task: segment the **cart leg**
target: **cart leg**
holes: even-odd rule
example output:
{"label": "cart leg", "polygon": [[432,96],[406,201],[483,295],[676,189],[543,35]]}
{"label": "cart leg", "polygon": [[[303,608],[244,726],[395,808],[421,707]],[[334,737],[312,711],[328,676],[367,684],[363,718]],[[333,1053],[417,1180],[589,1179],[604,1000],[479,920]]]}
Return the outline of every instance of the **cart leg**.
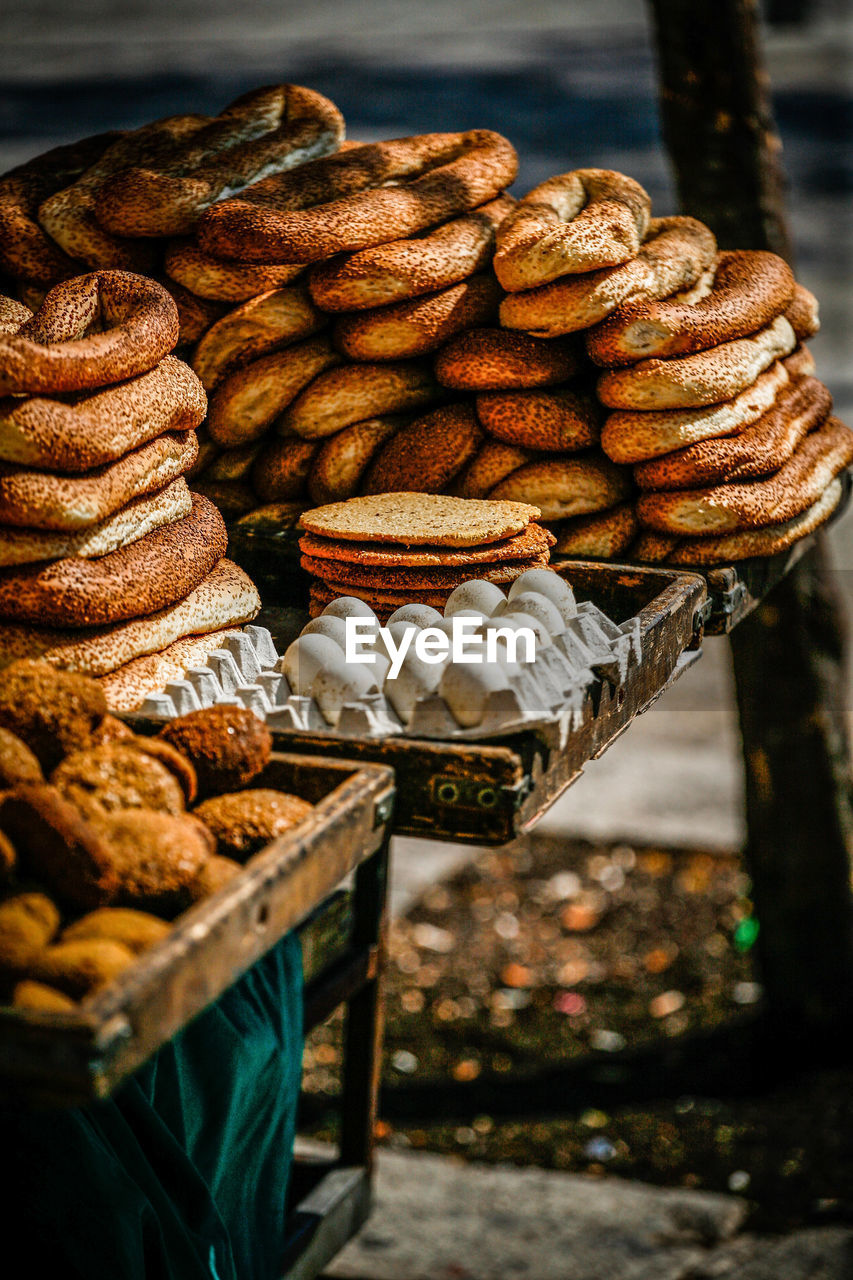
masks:
{"label": "cart leg", "polygon": [[[798,1028],[832,1031],[837,1019],[849,1015],[853,1001],[853,911],[850,888],[850,855],[853,850],[849,750],[843,719],[842,648],[839,609],[830,585],[826,549],[819,543],[755,613],[732,632],[732,647],[745,762],[748,828],[747,857],[760,928],[757,953],[772,1029],[788,1036]],[[682,208],[710,224],[722,247],[769,249],[791,258],[784,210],[781,144],[775,130],[767,76],[760,56],[757,0],[650,0],[659,50],[662,130],[675,170]]]}
{"label": "cart leg", "polygon": [[383,1017],[382,975],[386,945],[387,923],[386,890],[389,840],[386,840],[373,856],[360,865],[356,873],[354,893],[354,913],[357,925],[353,946],[374,949],[374,959],[368,980],[348,1003],[344,1034],[341,1115],[340,1161],[345,1166],[365,1166],[369,1169],[372,1164],[381,1060]]}

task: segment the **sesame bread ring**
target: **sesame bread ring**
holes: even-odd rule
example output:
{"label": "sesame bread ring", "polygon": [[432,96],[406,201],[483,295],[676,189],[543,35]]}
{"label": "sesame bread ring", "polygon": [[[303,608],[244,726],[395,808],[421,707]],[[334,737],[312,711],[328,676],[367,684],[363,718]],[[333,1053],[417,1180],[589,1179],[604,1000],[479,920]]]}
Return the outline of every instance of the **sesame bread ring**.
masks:
{"label": "sesame bread ring", "polygon": [[780,391],[790,380],[785,361],[778,361],[754,381],[752,386],[730,401],[700,409],[663,410],[659,412],[645,411],[620,411],[609,414],[602,425],[601,446],[609,458],[618,463],[636,463],[683,448],[698,441],[732,435],[757,421],[774,403]]}
{"label": "sesame bread ring", "polygon": [[315,303],[327,312],[346,312],[381,307],[448,288],[488,267],[493,256],[496,227],[516,204],[511,197],[504,195],[478,208],[419,235],[378,246],[316,265],[310,272],[309,287]]}
{"label": "sesame bread ring", "polygon": [[355,495],[359,490],[364,475],[377,452],[408,419],[400,416],[391,415],[357,422],[347,427],[325,440],[313,458],[308,484],[311,499],[317,505],[339,502]]}
{"label": "sesame bread ring", "polygon": [[240,634],[237,629],[226,628],[200,636],[188,636],[176,641],[162,651],[134,659],[106,675],[98,677],[109,709],[113,712],[130,712],[138,709],[149,694],[161,690],[170,682],[181,679],[189,668],[206,665],[207,659],[214,650],[221,649],[228,638]]}
{"label": "sesame bread ring", "polygon": [[194,347],[206,331],[210,327],[227,313],[227,305],[196,296],[182,286],[166,278],[164,286],[174,301],[178,311],[179,329],[177,344],[179,348]]}
{"label": "sesame bread ring", "polygon": [[592,454],[549,459],[531,462],[515,471],[490,492],[489,498],[531,503],[540,508],[542,520],[548,522],[607,509],[624,500],[631,492],[631,481],[628,473],[601,455]]}
{"label": "sesame bread ring", "polygon": [[0,528],[0,568],[70,557],[94,558],[110,553],[163,526],[186,517],[191,509],[191,496],[185,480],[181,476],[157,492],[133,500],[104,521],[77,532],[67,532],[8,527]]}
{"label": "sesame bread ring", "polygon": [[621,265],[561,278],[539,287],[511,294],[501,304],[500,316],[503,327],[523,330],[541,337],[553,337],[590,328],[603,320],[617,308],[636,300],[661,298],[690,289],[703,277],[716,256],[716,241],[710,230],[696,219],[678,216],[651,220],[646,238],[636,257]]}
{"label": "sesame bread ring", "polygon": [[453,548],[423,545],[411,548],[364,545],[303,533],[299,541],[301,552],[315,559],[358,564],[376,567],[410,567],[414,568],[475,566],[480,563],[497,563],[506,560],[517,560],[544,555],[556,543],[553,535],[541,525],[529,524],[523,531],[502,541],[478,547]]}
{"label": "sesame bread ring", "polygon": [[459,488],[459,496],[467,498],[485,498],[500,483],[520,467],[533,459],[533,454],[529,451],[498,440],[487,439],[477,453],[463,474]]}
{"label": "sesame bread ring", "polygon": [[802,344],[797,346],[790,356],[786,357],[782,363],[791,378],[806,377],[814,375],[816,368],[815,360],[810,350]]}
{"label": "sesame bread ring", "polygon": [[267,175],[281,172],[335,150],[344,138],[344,119],[332,102],[317,92],[297,85],[285,84],[256,89],[239,97],[160,163],[139,163],[107,178],[96,194],[95,209],[99,224],[116,236],[149,237],[184,235],[193,230],[201,213],[218,199]]}
{"label": "sesame bread ring", "polygon": [[302,264],[260,265],[236,261],[226,261],[214,258],[202,251],[193,240],[180,239],[171,242],[167,247],[164,262],[164,269],[169,278],[199,297],[222,302],[241,302],[273,289],[279,289],[293,281],[305,268]]}
{"label": "sesame bread ring", "polygon": [[258,505],[258,499],[249,485],[243,481],[207,481],[200,479],[193,482],[193,491],[202,494],[215,504],[227,520],[237,519],[254,510]]}
{"label": "sesame bread ring", "polygon": [[262,446],[261,440],[247,445],[221,451],[198,476],[206,482],[213,482],[239,480],[245,479],[250,475],[253,464]]}
{"label": "sesame bread ring", "polygon": [[584,557],[600,559],[611,559],[623,554],[632,543],[637,533],[638,525],[633,506],[629,501],[603,512],[577,517],[561,523],[557,526],[557,541],[554,554],[575,557]]}
{"label": "sesame bread ring", "polygon": [[253,465],[251,479],[253,490],[262,503],[291,501],[306,493],[311,464],[318,447],[317,442],[296,438],[282,439],[274,438],[262,448]]}
{"label": "sesame bread ring", "polygon": [[365,494],[411,491],[433,493],[440,492],[465,466],[473,457],[484,438],[472,404],[453,404],[442,406],[396,432],[380,451],[370,467],[363,484]]}
{"label": "sesame bread ring", "polygon": [[264,179],[238,197],[213,206],[200,219],[198,235],[201,248],[212,255],[261,262],[317,262],[340,252],[353,252],[406,237],[467,212],[497,197],[517,176],[517,156],[511,144],[499,134],[484,129],[460,133],[435,133],[370,144],[311,162],[292,173]]}
{"label": "sesame bread ring", "polygon": [[344,365],[324,371],[294,400],[283,414],[278,425],[281,434],[295,434],[312,439],[329,436],[356,422],[387,414],[424,408],[436,399],[439,391],[428,365],[417,361],[393,363]]}
{"label": "sesame bread ring", "polygon": [[761,527],[789,520],[816,502],[832,479],[853,462],[853,432],[836,418],[830,417],[822,426],[805,438],[791,458],[772,476],[752,482],[728,484],[694,490],[646,493],[637,500],[637,513],[641,524],[656,531],[681,535],[715,535],[751,527]]}
{"label": "sesame bread ring", "polygon": [[305,287],[295,286],[261,294],[229,312],[210,327],[200,340],[193,354],[191,363],[206,391],[211,391],[228,373],[273,350],[311,336],[320,330],[326,322],[325,318],[313,305]]}
{"label": "sesame bread ring", "polygon": [[793,295],[785,311],[785,315],[792,327],[799,341],[803,342],[817,334],[820,328],[818,300],[810,291],[797,282],[794,287]]}
{"label": "sesame bread ring", "polygon": [[[659,558],[671,564],[684,565],[719,565],[759,556],[764,557],[779,553],[813,532],[828,520],[840,502],[843,488],[841,479],[833,479],[818,500],[804,511],[788,521],[755,529],[748,529],[720,536],[678,540]],[[663,552],[663,546],[650,544],[650,552]],[[647,535],[652,539],[660,535]]]}
{"label": "sesame bread ring", "polygon": [[[630,559],[642,563],[666,563],[681,541],[678,537],[662,534],[648,530],[640,529],[637,537],[630,549]],[[709,538],[700,541],[711,543],[718,540]],[[760,531],[749,531],[754,534]]]}
{"label": "sesame bread ring", "polygon": [[205,498],[195,494],[188,517],[155,530],[132,543],[96,559],[70,558],[0,571],[0,619],[69,628],[99,626],[153,613],[181,599],[198,586],[224,554],[228,543],[224,522],[217,508]]}
{"label": "sesame bread ring", "polygon": [[601,411],[594,397],[585,393],[562,388],[554,390],[529,390],[481,393],[476,400],[478,418],[487,432],[501,441],[525,448],[553,452],[572,452],[599,443]]}
{"label": "sesame bread ring", "polygon": [[[333,585],[340,585],[386,591],[409,591],[450,590],[472,579],[471,566],[450,567],[446,566],[409,567],[393,566],[371,567],[349,561],[341,563],[326,559],[317,559],[303,554],[300,561],[301,567],[313,575]],[[502,584],[510,583],[525,570],[548,566],[548,551],[541,554],[502,562],[498,564],[479,564],[476,570],[476,577],[481,580]]]}
{"label": "sesame bread ring", "polygon": [[600,400],[609,407],[633,410],[649,410],[707,406],[729,401],[753,385],[757,378],[777,360],[791,353],[797,342],[793,329],[784,316],[778,316],[771,324],[748,337],[735,340],[691,355],[664,360],[652,359],[642,361],[626,369],[606,372],[598,379],[597,392]]}
{"label": "sesame bread ring", "polygon": [[204,127],[208,118],[198,115],[182,115],[158,121],[121,135],[74,181],[44,199],[38,209],[38,221],[45,232],[71,258],[84,263],[91,269],[122,269],[149,273],[153,270],[159,254],[154,246],[109,234],[94,215],[97,193],[106,180],[129,166],[160,164],[187,140]]}
{"label": "sesame bread ring", "polygon": [[403,359],[423,355],[433,351],[460,332],[490,323],[496,319],[501,291],[493,275],[482,273],[436,293],[341,317],[334,326],[334,340],[337,347],[353,360],[361,361]]}
{"label": "sesame bread ring", "polygon": [[495,271],[504,289],[512,293],[545,284],[563,275],[592,271],[626,262],[636,256],[647,232],[650,215],[650,198],[644,189],[632,179],[613,170],[581,169],[551,178],[530,191],[500,226],[494,263]]}
{"label": "sesame bread ring", "polygon": [[16,334],[23,325],[32,318],[32,312],[29,307],[14,299],[0,295],[0,334]]}
{"label": "sesame bread ring", "polygon": [[826,387],[816,379],[809,377],[792,382],[783,388],[773,406],[753,425],[732,436],[702,441],[688,447],[639,464],[634,470],[635,481],[641,489],[665,490],[691,488],[754,478],[775,472],[791,457],[803,438],[827,418],[832,409],[832,398]]}
{"label": "sesame bread ring", "polygon": [[198,446],[194,431],[179,433],[168,433],[145,444],[116,461],[79,475],[60,475],[40,470],[32,470],[0,462],[0,523],[28,528],[77,531],[102,522],[133,499],[159,489],[188,470],[195,460]]}
{"label": "sesame bread ring", "polygon": [[720,254],[713,287],[706,297],[692,305],[673,300],[642,301],[620,309],[586,336],[587,352],[597,364],[610,367],[628,365],[648,357],[667,358],[708,349],[754,333],[785,312],[794,295],[794,278],[786,262],[775,254],[761,251],[734,251]]}
{"label": "sesame bread ring", "polygon": [[[178,336],[178,319],[175,305],[167,291],[153,281],[124,272],[103,271],[62,282],[49,291],[40,310],[14,334],[0,336],[0,394],[77,391],[121,381],[152,369],[174,347]],[[86,333],[94,323],[104,327],[102,332]]]}
{"label": "sesame bread ring", "polygon": [[207,425],[210,435],[214,442],[225,447],[233,447],[253,442],[261,436],[271,422],[279,416],[311,381],[341,360],[326,337],[316,337],[281,351],[263,356],[229,375],[217,387],[210,398]]}
{"label": "sesame bread ring", "polygon": [[70,259],[45,232],[37,221],[37,209],[45,199],[74,181],[95,162],[120,135],[116,133],[104,133],[67,146],[58,147],[19,166],[0,177],[0,272],[16,280],[24,280],[48,288],[62,279],[77,273],[79,266]]}
{"label": "sesame bread ring", "polygon": [[182,362],[169,354],[150,372],[102,390],[64,400],[42,397],[0,399],[0,460],[63,472],[86,471],[112,461],[156,437],[172,431],[182,432],[200,426],[206,411],[206,397],[196,375]]}
{"label": "sesame bread ring", "polygon": [[435,361],[436,376],[443,385],[458,390],[486,391],[551,386],[562,382],[580,370],[580,357],[577,345],[569,340],[545,340],[496,328],[483,328],[465,332],[450,341],[438,354]]}
{"label": "sesame bread ring", "polygon": [[8,623],[0,623],[0,668],[20,657],[41,659],[58,668],[98,676],[105,675],[136,658],[163,650],[181,638],[239,626],[252,620],[260,610],[260,599],[251,579],[235,564],[224,557],[197,587],[182,600],[150,615],[111,625],[77,630]]}

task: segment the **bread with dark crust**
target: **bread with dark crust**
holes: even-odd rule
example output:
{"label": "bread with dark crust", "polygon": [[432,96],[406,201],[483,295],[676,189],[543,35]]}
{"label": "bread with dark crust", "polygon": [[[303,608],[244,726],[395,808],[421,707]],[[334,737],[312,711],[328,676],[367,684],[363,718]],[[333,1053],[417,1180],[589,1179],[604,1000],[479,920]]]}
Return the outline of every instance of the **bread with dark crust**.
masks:
{"label": "bread with dark crust", "polygon": [[202,799],[246,785],[263,770],[269,759],[272,745],[271,735],[265,724],[254,713],[242,708],[222,706],[188,713],[169,722],[159,734],[159,738],[173,746],[189,759],[197,773],[199,795]]}

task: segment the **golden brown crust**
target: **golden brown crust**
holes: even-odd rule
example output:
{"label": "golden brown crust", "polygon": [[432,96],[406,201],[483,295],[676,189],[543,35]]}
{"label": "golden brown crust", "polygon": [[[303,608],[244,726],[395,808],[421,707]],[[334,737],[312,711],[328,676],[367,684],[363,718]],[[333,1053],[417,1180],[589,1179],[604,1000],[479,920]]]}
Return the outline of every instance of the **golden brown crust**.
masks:
{"label": "golden brown crust", "polygon": [[209,327],[221,318],[227,311],[227,305],[197,296],[171,280],[164,280],[164,285],[175,303],[178,312],[179,328],[177,347],[183,350],[196,344]]}
{"label": "golden brown crust", "polygon": [[[434,567],[371,567],[349,561],[335,561],[302,555],[300,563],[306,571],[328,583],[338,586],[354,587],[405,593],[411,590],[418,592],[450,590],[472,579],[471,566],[451,567],[446,566]],[[548,564],[549,555],[547,549],[540,554],[502,561],[496,564],[478,563],[476,567],[476,579],[502,584],[510,583],[528,569],[543,567]]]}
{"label": "golden brown crust", "polygon": [[485,499],[494,487],[520,467],[532,460],[534,455],[528,450],[493,439],[486,439],[459,479],[459,497]]}
{"label": "golden brown crust", "polygon": [[502,540],[519,533],[541,515],[536,507],[519,502],[466,500],[454,497],[404,492],[361,497],[307,511],[302,515],[302,527],[309,532],[320,536],[361,542],[401,544],[408,547],[421,545],[459,547],[477,546]]}
{"label": "golden brown crust", "polygon": [[17,894],[0,902],[0,972],[4,977],[25,970],[32,959],[50,942],[57,932],[60,924],[60,914],[55,904],[45,894],[38,892],[26,892]]}
{"label": "golden brown crust", "polygon": [[361,361],[407,359],[432,352],[460,332],[490,323],[496,318],[501,291],[493,276],[482,273],[439,292],[338,318],[334,328],[334,340],[337,347],[351,359]]}
{"label": "golden brown crust", "polygon": [[557,528],[557,543],[553,554],[576,557],[611,559],[621,555],[627,550],[636,536],[638,525],[633,505],[629,503],[623,503],[606,511],[578,517],[562,522]]}
{"label": "golden brown crust", "polygon": [[211,438],[219,445],[230,447],[251,443],[261,436],[272,421],[280,415],[320,373],[341,361],[326,337],[314,337],[284,350],[263,356],[227,376],[211,395],[207,424]]}
{"label": "golden brown crust", "polygon": [[227,519],[237,519],[253,511],[258,501],[250,486],[243,481],[205,481],[201,480],[194,481],[194,491],[208,497],[220,510]]}
{"label": "golden brown crust", "polygon": [[313,305],[304,286],[294,286],[260,294],[228,313],[206,330],[195,349],[191,363],[205,390],[210,391],[229,373],[270,352],[311,336],[320,330],[326,322],[325,318]]}
{"label": "golden brown crust", "polygon": [[24,324],[32,318],[32,312],[30,308],[14,299],[0,294],[0,334],[16,334]]}
{"label": "golden brown crust", "polygon": [[283,436],[295,434],[310,439],[327,437],[356,422],[388,414],[424,408],[437,398],[439,390],[428,364],[420,361],[402,361],[377,364],[343,365],[323,371],[291,402],[278,423],[278,429]]}
{"label": "golden brown crust", "polygon": [[126,907],[104,907],[84,915],[64,929],[61,936],[63,941],[92,938],[104,938],[120,943],[135,954],[139,954],[169,935],[170,926],[160,918],[149,913]]}
{"label": "golden brown crust", "polygon": [[89,744],[93,734],[99,727],[106,712],[106,704],[103,693],[95,681],[72,673],[58,672],[44,663],[25,658],[4,667],[0,687],[0,725],[18,736],[34,754],[44,769],[51,770],[65,754]]}
{"label": "golden brown crust", "polygon": [[789,459],[803,438],[825,420],[832,408],[832,398],[828,390],[815,378],[803,378],[783,388],[776,402],[755,424],[732,436],[703,441],[638,465],[634,470],[635,481],[641,489],[670,490],[725,483],[762,476],[777,470]]}
{"label": "golden brown crust", "polygon": [[796,345],[795,333],[784,316],[780,316],[756,333],[691,355],[664,360],[656,359],[643,360],[625,369],[614,370],[601,375],[596,386],[599,399],[608,407],[632,410],[652,410],[712,405],[729,401],[753,385],[758,377],[777,360],[791,353]]}
{"label": "golden brown crust", "polygon": [[711,348],[754,333],[786,311],[794,295],[794,278],[788,265],[775,254],[758,251],[733,251],[720,254],[713,287],[708,295],[696,303],[687,304],[674,300],[642,301],[623,306],[586,336],[587,352],[597,364],[610,367],[628,365],[648,357],[667,358]]}
{"label": "golden brown crust", "polygon": [[[51,393],[101,387],[136,376],[153,368],[175,346],[178,336],[178,318],[175,304],[166,290],[154,281],[123,271],[99,271],[62,282],[51,289],[37,313],[15,334],[0,335],[0,393]],[[86,333],[95,321],[103,326],[102,332]]]}
{"label": "golden brown crust", "polygon": [[25,979],[15,985],[12,997],[13,1007],[53,1013],[73,1012],[77,1005],[72,998],[48,984],[29,979]]}
{"label": "golden brown crust", "polygon": [[225,302],[242,302],[273,289],[280,289],[295,279],[304,269],[303,264],[275,264],[263,265],[217,259],[203,252],[193,240],[175,240],[167,246],[164,264],[165,271],[170,278],[199,298]]}
{"label": "golden brown crust", "polygon": [[302,534],[299,545],[304,554],[315,559],[378,567],[459,567],[521,559],[543,555],[554,545],[554,536],[540,525],[529,524],[521,533],[482,547],[454,548],[424,545],[411,549],[400,546],[363,546],[350,542],[320,537],[310,533]]}
{"label": "golden brown crust", "polygon": [[408,419],[404,417],[391,415],[386,417],[372,418],[352,424],[325,440],[313,458],[308,479],[308,488],[312,502],[316,505],[338,502],[355,495],[361,486],[362,479],[376,453]]}
{"label": "golden brown crust", "polygon": [[37,758],[23,740],[10,730],[0,726],[0,791],[12,788],[20,782],[40,782],[44,780],[42,770]]}
{"label": "golden brown crust", "polygon": [[503,288],[511,292],[532,288],[569,273],[587,272],[629,261],[637,254],[646,232],[650,215],[650,198],[643,188],[631,178],[612,170],[580,169],[550,178],[526,194],[499,229],[494,267]]}
{"label": "golden brown crust", "polygon": [[609,414],[602,425],[601,444],[604,451],[612,460],[621,463],[636,463],[665,454],[702,440],[732,435],[755,422],[773,405],[781,390],[790,380],[784,361],[777,361],[755,381],[753,385],[729,402],[700,409],[688,409],[655,411],[621,411]]}
{"label": "golden brown crust", "polygon": [[214,851],[214,843],[206,827],[190,814],[174,814],[138,808],[117,810],[99,817],[95,825],[106,843],[117,884],[114,905],[134,907],[170,918],[182,909],[187,886]]}
{"label": "golden brown crust", "polygon": [[269,759],[272,747],[271,735],[265,724],[254,713],[242,708],[221,706],[194,712],[172,719],[157,736],[174,747],[190,760],[196,771],[200,798],[204,798],[246,785],[263,770]]}
{"label": "golden brown crust", "polygon": [[326,311],[345,312],[382,307],[449,288],[489,266],[494,249],[495,229],[516,203],[511,197],[504,195],[477,209],[420,234],[317,264],[310,272],[309,285],[314,302]]}
{"label": "golden brown crust", "polygon": [[60,471],[86,471],[112,461],[152,439],[169,432],[182,432],[199,426],[205,417],[207,401],[198,378],[183,362],[168,354],[154,369],[118,385],[62,400],[40,396],[23,399],[11,396],[0,401],[0,457],[5,461]]}
{"label": "golden brown crust", "polygon": [[524,330],[539,337],[553,337],[586,329],[601,322],[617,308],[639,299],[663,298],[692,288],[715,259],[716,241],[710,230],[695,218],[677,216],[651,220],[648,235],[637,256],[624,264],[571,276],[563,276],[551,283],[507,296],[500,308],[501,324],[508,328]]}
{"label": "golden brown crust", "polygon": [[563,389],[549,390],[529,390],[483,393],[476,397],[478,419],[487,432],[501,441],[529,449],[551,452],[572,452],[599,443],[601,412],[594,397],[586,392]]}
{"label": "golden brown crust", "polygon": [[[171,681],[181,679],[188,667],[204,665],[210,653],[222,647],[223,639],[239,633],[232,627],[201,635],[188,635],[157,652],[133,659],[98,679],[109,707],[116,712],[136,711],[149,694],[160,690]],[[196,786],[194,772],[186,760],[180,770],[176,766],[176,762],[167,758],[163,762],[173,769],[184,787],[188,804],[194,799]],[[155,753],[158,747],[165,748],[166,744],[153,739],[144,739],[145,746],[139,748]]]}
{"label": "golden brown crust", "polygon": [[115,461],[78,475],[61,475],[0,462],[0,520],[10,525],[47,530],[78,531],[103,522],[132,500],[160,489],[189,470],[195,460],[198,446],[194,431],[161,435]]}
{"label": "golden brown crust", "polygon": [[717,535],[747,528],[759,528],[788,521],[816,503],[832,480],[853,461],[853,432],[836,418],[830,417],[827,422],[806,438],[787,463],[771,477],[753,482],[729,484],[694,490],[646,493],[637,500],[637,514],[642,525],[660,532],[681,535]]}
{"label": "golden brown crust", "polygon": [[561,339],[544,340],[521,333],[492,328],[482,328],[462,333],[450,341],[438,354],[435,361],[436,376],[443,385],[458,390],[480,391],[531,388],[558,385],[577,372],[580,366],[579,349],[574,341]]}
{"label": "golden brown crust", "polygon": [[475,454],[484,437],[471,404],[455,404],[440,407],[402,428],[383,446],[371,465],[364,480],[363,489],[366,494],[409,491],[418,492],[440,492],[465,466]]}
{"label": "golden brown crust", "polygon": [[195,816],[207,826],[216,840],[217,855],[244,862],[272,841],[307,819],[313,811],[313,806],[297,796],[273,789],[251,789],[211,797],[194,810]]}
{"label": "golden brown crust", "polygon": [[137,237],[184,235],[192,231],[201,213],[229,190],[246,185],[270,173],[281,172],[335,150],[344,137],[344,119],[334,104],[316,91],[286,83],[254,90],[236,99],[159,164],[128,167],[106,179],[96,193],[95,209],[99,224],[115,235]]}
{"label": "golden brown crust", "polygon": [[299,170],[260,181],[237,199],[225,200],[209,209],[201,218],[198,234],[201,248],[210,254],[259,262],[317,262],[339,252],[352,252],[411,235],[466,212],[496,197],[516,177],[517,159],[511,144],[498,133],[478,129],[465,133],[430,134],[362,146],[300,166]]}
{"label": "golden brown crust", "polygon": [[50,781],[70,803],[91,818],[119,809],[146,808],[175,814],[185,811],[183,791],[172,773],[154,757],[136,749],[133,742],[101,745],[70,754],[53,771]]}
{"label": "golden brown crust", "polygon": [[242,866],[231,859],[213,854],[203,865],[186,889],[187,906],[207,898],[229,883],[242,872]]}
{"label": "golden brown crust", "polygon": [[624,500],[631,491],[631,481],[627,472],[599,454],[592,453],[530,462],[512,473],[490,492],[490,499],[504,499],[534,503],[541,510],[541,520],[548,522],[607,509]]}
{"label": "golden brown crust", "polygon": [[40,953],[32,960],[31,971],[36,980],[75,998],[82,998],[105,986],[133,963],[135,955],[118,941],[104,938],[87,938],[59,942]]}
{"label": "golden brown crust", "polygon": [[259,499],[265,503],[293,500],[305,494],[313,460],[318,448],[317,441],[295,438],[273,438],[259,453],[252,470],[252,488]]}
{"label": "golden brown crust", "polygon": [[100,828],[89,821],[53,787],[46,784],[26,784],[6,796],[0,809],[0,823],[13,840],[23,867],[60,898],[77,907],[87,909],[106,904],[114,898],[118,888],[118,881],[109,845]]}
{"label": "golden brown crust", "polygon": [[794,287],[793,296],[785,311],[785,315],[792,327],[799,341],[802,342],[816,335],[820,328],[818,300],[810,291],[797,282]]}

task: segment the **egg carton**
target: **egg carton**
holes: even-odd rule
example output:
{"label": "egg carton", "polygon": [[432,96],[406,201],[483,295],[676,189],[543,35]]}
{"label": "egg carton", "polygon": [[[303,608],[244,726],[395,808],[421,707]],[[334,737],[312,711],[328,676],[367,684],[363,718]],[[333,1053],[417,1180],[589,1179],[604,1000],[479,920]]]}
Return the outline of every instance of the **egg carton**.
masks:
{"label": "egg carton", "polygon": [[[561,630],[539,646],[531,663],[500,661],[478,676],[478,667],[446,662],[441,670],[456,669],[449,679],[456,689],[416,688],[393,687],[383,676],[388,670],[387,652],[377,643],[377,674],[361,664],[346,664],[343,650],[328,632],[338,636],[348,607],[363,617],[364,604],[345,597],[329,606],[320,619],[310,622],[284,656],[279,654],[268,629],[251,625],[226,638],[221,649],[211,652],[204,666],[188,668],[180,679],[149,695],[138,711],[143,717],[165,719],[213,705],[240,705],[257,713],[274,730],[327,736],[339,739],[382,739],[390,736],[468,741],[500,737],[518,731],[546,727],[559,746],[582,721],[586,700],[603,681],[617,688],[643,657],[638,618],[617,625],[591,602],[578,602]],[[419,612],[423,606],[408,606],[397,613]],[[476,723],[465,724],[473,704]],[[307,636],[316,637],[308,646],[298,647]]]}

